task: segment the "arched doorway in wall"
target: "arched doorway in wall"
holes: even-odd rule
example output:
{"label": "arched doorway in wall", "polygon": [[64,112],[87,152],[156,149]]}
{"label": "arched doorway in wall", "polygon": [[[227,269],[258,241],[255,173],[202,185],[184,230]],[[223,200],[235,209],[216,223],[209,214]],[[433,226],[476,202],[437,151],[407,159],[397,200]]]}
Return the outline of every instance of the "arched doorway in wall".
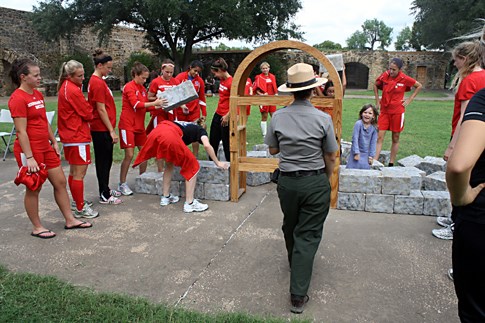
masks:
{"label": "arched doorway in wall", "polygon": [[357,62],[351,62],[345,64],[346,69],[345,69],[347,81],[347,88],[352,89],[367,89],[368,85],[369,72],[369,68],[365,65],[361,63]]}

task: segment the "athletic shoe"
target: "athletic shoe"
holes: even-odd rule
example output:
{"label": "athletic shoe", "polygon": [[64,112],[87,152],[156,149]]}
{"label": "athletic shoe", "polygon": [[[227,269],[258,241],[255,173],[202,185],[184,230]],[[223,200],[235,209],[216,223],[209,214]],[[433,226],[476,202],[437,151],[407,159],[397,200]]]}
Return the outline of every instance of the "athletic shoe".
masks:
{"label": "athletic shoe", "polygon": [[[74,213],[77,209],[77,206],[75,201],[71,201],[71,209]],[[93,202],[92,201],[84,200],[84,205],[89,205],[87,206],[91,207],[93,206]]]}
{"label": "athletic shoe", "polygon": [[118,191],[122,193],[121,194],[126,196],[133,195],[133,192],[129,187],[127,183],[119,183],[118,187]]}
{"label": "athletic shoe", "polygon": [[291,306],[290,310],[291,312],[296,314],[300,314],[303,312],[305,304],[309,301],[309,297],[308,295],[302,296],[291,294]]}
{"label": "athletic shoe", "polygon": [[117,205],[122,203],[122,200],[117,197],[116,197],[112,195],[108,198],[105,198],[102,194],[100,197],[99,203],[104,204],[110,204]]}
{"label": "athletic shoe", "polygon": [[88,219],[95,218],[99,215],[99,213],[91,208],[88,204],[84,204],[84,206],[82,210],[80,211],[76,210],[74,213],[74,217],[78,218],[82,218],[83,217]]}
{"label": "athletic shoe", "polygon": [[195,198],[191,204],[188,204],[186,201],[184,204],[184,212],[188,213],[195,212],[202,212],[208,209],[208,205],[200,202],[196,199]]}
{"label": "athletic shoe", "polygon": [[112,189],[111,191],[110,189],[110,195],[115,197],[119,197],[123,194],[120,191]]}
{"label": "athletic shoe", "polygon": [[433,236],[434,236],[440,239],[448,240],[452,240],[453,238],[453,236],[452,225],[451,225],[441,229],[433,229],[432,232]]}
{"label": "athletic shoe", "polygon": [[171,192],[168,197],[167,197],[163,195],[161,196],[160,205],[162,206],[166,206],[170,204],[176,203],[179,201],[179,197],[171,194]]}
{"label": "athletic shoe", "polygon": [[453,275],[453,268],[448,269],[448,272],[447,272],[449,279],[453,281],[454,280]]}
{"label": "athletic shoe", "polygon": [[437,224],[444,227],[450,226],[453,222],[451,218],[447,216],[438,216],[436,222],[437,220]]}

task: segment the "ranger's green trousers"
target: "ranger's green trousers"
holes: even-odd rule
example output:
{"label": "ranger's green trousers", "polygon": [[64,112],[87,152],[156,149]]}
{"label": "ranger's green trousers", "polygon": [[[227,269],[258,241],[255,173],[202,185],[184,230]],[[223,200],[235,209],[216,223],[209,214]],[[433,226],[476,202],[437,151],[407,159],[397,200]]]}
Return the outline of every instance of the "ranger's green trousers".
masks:
{"label": "ranger's green trousers", "polygon": [[279,176],[277,190],[281,208],[284,215],[282,230],[283,230],[288,257],[291,268],[290,293],[296,295],[303,296],[307,294],[309,286],[311,280],[314,258],[321,240],[323,231],[323,225],[329,211],[330,201],[330,184],[326,174],[301,177],[297,177]]}

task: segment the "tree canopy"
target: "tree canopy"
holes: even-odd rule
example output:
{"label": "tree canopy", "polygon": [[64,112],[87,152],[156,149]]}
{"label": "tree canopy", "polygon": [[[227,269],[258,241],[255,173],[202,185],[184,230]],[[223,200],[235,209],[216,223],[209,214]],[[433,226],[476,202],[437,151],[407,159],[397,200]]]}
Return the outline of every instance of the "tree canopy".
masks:
{"label": "tree canopy", "polygon": [[480,24],[476,19],[485,17],[485,1],[475,0],[462,0],[458,1],[452,0],[413,0],[411,9],[416,17],[413,28],[416,32],[419,42],[429,49],[445,49],[451,47],[455,43],[451,39],[468,33],[475,27]]}
{"label": "tree canopy", "polygon": [[374,46],[378,43],[380,44],[378,48],[383,49],[391,44],[391,34],[393,29],[389,27],[382,21],[380,21],[375,18],[374,19],[365,21],[362,26],[362,31],[357,31],[352,34],[347,40],[348,48],[353,49],[365,49],[374,50]]}
{"label": "tree canopy", "polygon": [[325,50],[338,50],[342,49],[342,48],[341,44],[337,43],[334,42],[329,40],[326,40],[321,43],[317,44],[315,44],[312,46],[322,51]]}
{"label": "tree canopy", "polygon": [[291,38],[302,39],[302,33],[292,19],[301,7],[301,0],[214,0],[210,1],[194,0],[75,0],[68,1],[59,0],[45,0],[33,9],[33,24],[45,39],[68,38],[83,27],[92,27],[101,41],[108,38],[113,27],[122,24],[144,31],[150,49],[161,56],[173,59],[180,69],[184,67],[190,62],[193,45],[223,38],[245,40],[251,42],[261,42]]}

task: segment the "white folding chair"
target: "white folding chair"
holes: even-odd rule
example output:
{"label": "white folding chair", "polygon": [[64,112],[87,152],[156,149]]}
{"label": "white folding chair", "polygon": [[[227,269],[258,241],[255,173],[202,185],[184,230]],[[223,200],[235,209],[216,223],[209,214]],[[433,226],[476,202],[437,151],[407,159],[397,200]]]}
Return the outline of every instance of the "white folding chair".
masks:
{"label": "white folding chair", "polygon": [[[14,123],[9,110],[5,109],[1,109],[0,112],[0,123],[11,125],[11,131],[9,132],[0,132],[0,136],[2,139],[5,145],[5,149],[3,159],[3,161],[5,161],[7,153],[10,152],[10,146],[12,143],[13,136],[15,135],[15,128]],[[4,139],[8,136],[8,140]]]}
{"label": "white folding chair", "polygon": [[[46,111],[46,116],[50,126],[52,126],[52,122],[54,118],[56,111],[48,111],[47,113]],[[57,142],[60,142],[60,138],[58,136],[58,128],[57,128],[54,133],[54,137],[56,138]],[[63,146],[62,146],[60,151],[61,155],[63,151]]]}

